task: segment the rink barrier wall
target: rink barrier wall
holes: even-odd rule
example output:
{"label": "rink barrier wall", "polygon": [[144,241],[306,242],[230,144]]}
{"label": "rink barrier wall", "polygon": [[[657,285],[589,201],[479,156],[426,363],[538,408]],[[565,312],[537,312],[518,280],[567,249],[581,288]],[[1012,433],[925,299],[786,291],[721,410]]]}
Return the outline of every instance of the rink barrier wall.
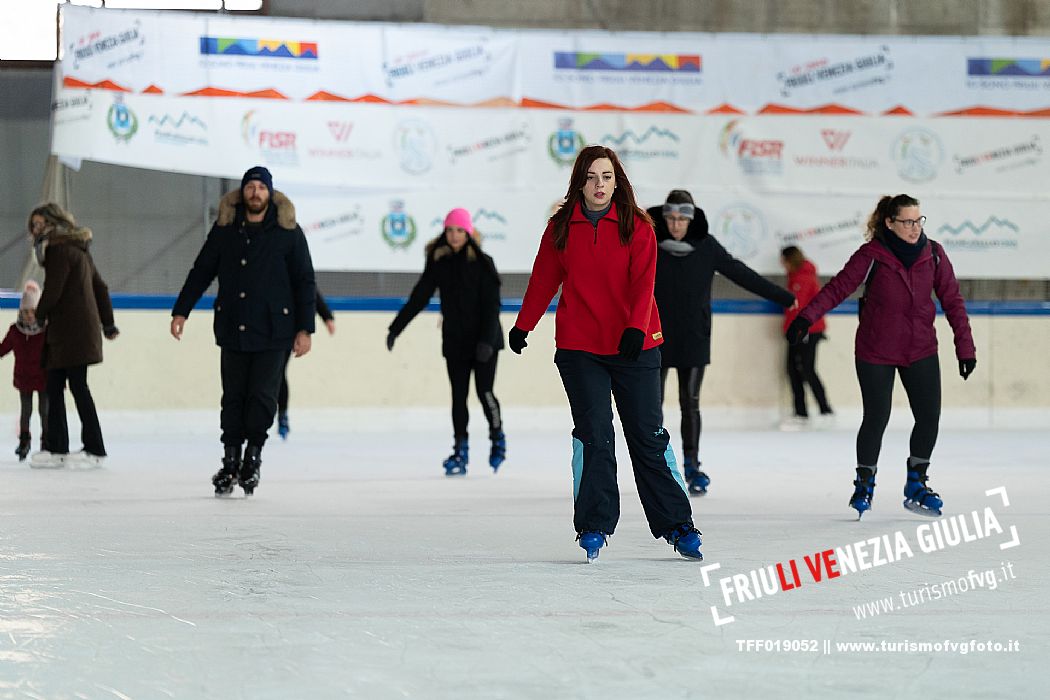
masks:
{"label": "rink barrier wall", "polygon": [[[1007,301],[966,301],[967,312],[972,315],[1050,316],[1050,301],[1022,300]],[[329,307],[334,311],[381,311],[398,312],[407,299],[401,297],[374,297],[354,296],[350,297],[325,297]],[[711,302],[713,314],[782,314],[782,309],[777,304],[763,300],[733,299],[716,299]],[[141,310],[171,310],[177,298],[171,295],[147,295],[111,294],[114,310],[128,309]],[[5,291],[0,293],[0,309],[17,309],[20,295],[16,292]],[[829,314],[857,314],[857,301],[849,298],[833,310]],[[502,302],[501,311],[505,313],[517,313],[521,307],[522,299],[509,299]],[[194,310],[211,310],[215,298],[212,294],[201,297]],[[433,299],[424,310],[431,312],[440,311],[440,304]],[[556,311],[556,301],[548,307],[548,313]],[[943,313],[937,303],[938,314]]]}
{"label": "rink barrier wall", "polygon": [[[385,348],[387,329],[402,299],[332,298],[337,333],[333,337],[319,324],[310,354],[289,364],[292,410],[448,408],[446,365],[440,353],[440,314],[422,313],[399,337],[392,353]],[[89,382],[101,412],[192,410],[219,410],[219,351],[213,342],[211,300],[206,298],[191,315],[180,343],[169,336],[171,296],[114,296],[120,338],[103,344],[105,362],[90,369]],[[968,304],[978,357],[977,371],[964,383],[958,374],[950,328],[942,315],[937,318],[945,427],[952,427],[951,416],[965,414],[967,427],[1050,427],[1050,374],[1041,368],[1050,345],[1050,302],[980,302]],[[784,370],[786,349],[780,309],[762,300],[721,300],[714,303],[712,362],[706,374],[701,400],[706,425],[770,426],[790,411],[790,393]],[[564,391],[553,363],[555,319],[547,316],[530,335],[524,355],[500,352],[495,394],[506,409],[522,410],[565,407]],[[828,318],[827,340],[819,344],[818,369],[841,423],[854,426],[861,404],[854,363],[855,305],[844,304]],[[13,432],[18,409],[17,391],[0,391],[0,412]],[[670,391],[665,406],[669,430],[677,432],[677,397]],[[907,418],[906,394],[899,386],[894,393],[894,420]],[[508,301],[500,318],[505,332],[513,325],[517,303]],[[0,359],[0,381],[10,387],[13,359]],[[7,294],[0,302],[13,323],[17,295]],[[469,399],[475,424],[483,416],[474,394]]]}

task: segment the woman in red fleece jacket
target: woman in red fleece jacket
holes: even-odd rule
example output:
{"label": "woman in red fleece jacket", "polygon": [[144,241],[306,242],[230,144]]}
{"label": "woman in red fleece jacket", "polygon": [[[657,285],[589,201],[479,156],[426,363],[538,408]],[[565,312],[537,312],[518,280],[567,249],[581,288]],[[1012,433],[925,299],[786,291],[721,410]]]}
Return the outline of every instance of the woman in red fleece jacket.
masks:
{"label": "woman in red fleece jacket", "polygon": [[650,216],[636,204],[633,189],[614,151],[599,145],[582,148],[573,168],[565,201],[550,219],[543,235],[519,315],[509,335],[509,347],[520,355],[529,332],[534,329],[560,286],[561,292],[556,315],[556,362],[566,391],[573,418],[574,525],[589,562],[594,560],[618,523],[619,507],[610,394],[615,398],[645,514],[654,537],[664,537],[683,557],[702,561],[700,534],[693,525],[689,500],[663,422],[660,398],[660,320],[653,296],[657,254],[656,241]]}
{"label": "woman in red fleece jacket", "polygon": [[931,296],[936,295],[952,328],[960,375],[965,381],[976,367],[975,348],[964,302],[951,264],[941,246],[925,237],[919,201],[906,194],[882,197],[868,221],[867,241],[851,257],[841,271],[825,285],[788,328],[787,337],[794,345],[802,341],[812,324],[863,284],[867,284],[855,342],[856,369],[862,395],[864,416],[857,438],[857,476],[849,505],[861,515],[871,507],[882,437],[889,419],[894,378],[899,373],[915,420],[910,439],[904,506],[914,512],[935,517],[941,515],[942,499],[927,486],[927,472],[939,429],[941,380],[934,323],[936,310]]}
{"label": "woman in red fleece jacket", "polygon": [[[787,369],[793,397],[794,416],[783,424],[782,429],[795,429],[805,427],[809,424],[804,385],[808,384],[817,402],[822,416],[831,416],[833,412],[827,399],[823,384],[815,371],[817,343],[825,338],[826,322],[822,316],[810,328],[808,338],[796,345],[788,344]],[[801,306],[806,305],[818,293],[820,286],[815,265],[806,258],[797,246],[788,246],[781,250],[781,262],[787,274],[787,287],[797,298],[797,305],[786,309],[783,327],[785,332],[798,314]]]}

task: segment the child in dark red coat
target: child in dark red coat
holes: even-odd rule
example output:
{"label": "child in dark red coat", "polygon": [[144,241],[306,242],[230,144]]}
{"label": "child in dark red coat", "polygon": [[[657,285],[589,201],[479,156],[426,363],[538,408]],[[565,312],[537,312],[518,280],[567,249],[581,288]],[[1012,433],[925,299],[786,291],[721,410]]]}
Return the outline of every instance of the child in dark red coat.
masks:
{"label": "child in dark red coat", "polygon": [[[822,316],[810,326],[808,338],[796,345],[788,344],[787,367],[793,398],[794,414],[780,426],[785,430],[802,429],[810,425],[804,386],[808,384],[819,407],[822,418],[826,420],[834,414],[827,399],[824,386],[816,372],[816,356],[817,344],[825,338],[826,323]],[[806,258],[797,246],[788,246],[781,250],[781,262],[787,274],[788,289],[796,296],[798,304],[785,310],[783,329],[785,333],[798,315],[801,307],[806,306],[820,290],[820,285],[814,264]]]}
{"label": "child in dark red coat", "polygon": [[46,389],[46,373],[42,365],[42,356],[44,344],[44,328],[33,321],[28,321],[26,312],[36,308],[41,292],[36,282],[30,280],[26,283],[20,303],[18,317],[0,344],[0,358],[12,351],[15,357],[14,372],[14,386],[20,392],[21,405],[19,443],[16,452],[20,461],[24,460],[29,452],[31,439],[30,426],[33,393],[37,393],[41,432],[41,449],[46,449],[46,432],[48,404]]}

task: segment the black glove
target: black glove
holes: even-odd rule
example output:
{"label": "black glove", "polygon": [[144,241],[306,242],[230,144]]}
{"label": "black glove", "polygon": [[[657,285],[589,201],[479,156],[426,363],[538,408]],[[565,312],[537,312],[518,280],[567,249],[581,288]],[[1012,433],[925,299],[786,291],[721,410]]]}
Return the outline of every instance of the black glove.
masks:
{"label": "black glove", "polygon": [[486,363],[492,358],[495,351],[493,345],[483,341],[477,344],[476,349],[476,358],[479,363]]}
{"label": "black glove", "polygon": [[527,345],[526,339],[528,332],[520,329],[515,326],[509,331],[508,338],[508,343],[511,350],[516,354],[520,355],[522,351]]}
{"label": "black glove", "polygon": [[111,340],[115,338],[119,335],[119,329],[114,325],[103,327],[103,334],[107,339]]}
{"label": "black glove", "polygon": [[394,331],[389,331],[386,340],[386,346],[388,351],[392,351],[397,335]]}
{"label": "black glove", "polygon": [[976,358],[971,358],[969,359],[963,359],[959,360],[959,372],[961,377],[966,381],[973,372],[976,365]]}
{"label": "black glove", "polygon": [[619,343],[618,349],[620,357],[630,361],[636,361],[641,353],[645,339],[645,332],[639,329],[629,327],[624,330]]}
{"label": "black glove", "polygon": [[798,315],[790,324],[785,334],[788,341],[791,345],[797,345],[804,342],[809,333],[811,323],[802,317]]}

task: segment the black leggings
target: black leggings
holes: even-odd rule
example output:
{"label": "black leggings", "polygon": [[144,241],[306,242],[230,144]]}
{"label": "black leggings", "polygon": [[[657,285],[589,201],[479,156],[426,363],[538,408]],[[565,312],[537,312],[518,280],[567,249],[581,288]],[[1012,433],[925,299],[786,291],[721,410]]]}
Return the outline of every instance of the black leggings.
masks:
{"label": "black leggings", "polygon": [[35,392],[31,391],[20,391],[20,434],[28,434],[30,431],[30,422],[32,411],[32,402],[33,394],[36,393],[38,398],[38,411],[41,428],[41,446],[46,444],[47,429],[48,399],[46,392],[42,391]]}
{"label": "black leggings", "polygon": [[817,344],[826,337],[822,333],[812,334],[801,343],[788,346],[787,361],[787,371],[793,396],[795,416],[808,417],[804,387],[805,383],[809,385],[822,414],[830,414],[832,410],[827,400],[823,385],[815,370]]}
{"label": "black leggings", "polygon": [[290,350],[285,357],[283,366],[281,372],[281,381],[278,393],[278,415],[287,414],[289,402],[289,391],[287,377],[287,369],[291,354]]}
{"label": "black leggings", "polygon": [[66,368],[49,369],[47,373],[48,413],[48,423],[47,451],[58,454],[69,454],[69,437],[64,392],[67,381],[81,422],[81,438],[84,451],[96,456],[107,456],[95,405],[86,381],[87,365]]}
{"label": "black leggings", "polygon": [[[683,457],[699,462],[699,440],[702,428],[702,418],[699,406],[699,397],[705,370],[705,366],[699,367],[676,367],[678,380],[678,392],[681,415],[681,432],[683,444]],[[671,367],[663,367],[660,372],[661,384],[661,405],[664,399],[666,379]]]}
{"label": "black leggings", "polygon": [[899,373],[906,392],[915,422],[910,439],[910,456],[928,460],[934,448],[938,433],[941,402],[941,388],[938,355],[931,355],[906,367],[872,364],[856,360],[856,370],[861,390],[864,416],[857,438],[857,464],[872,467],[877,465],[883,435],[889,419],[895,374]]}
{"label": "black leggings", "polygon": [[468,437],[467,429],[469,418],[467,403],[471,371],[473,371],[476,392],[489,425],[490,433],[502,431],[502,423],[500,405],[493,392],[498,353],[495,352],[490,360],[483,363],[471,358],[446,358],[447,371],[451,387],[452,401],[452,416],[455,439],[464,439]]}

